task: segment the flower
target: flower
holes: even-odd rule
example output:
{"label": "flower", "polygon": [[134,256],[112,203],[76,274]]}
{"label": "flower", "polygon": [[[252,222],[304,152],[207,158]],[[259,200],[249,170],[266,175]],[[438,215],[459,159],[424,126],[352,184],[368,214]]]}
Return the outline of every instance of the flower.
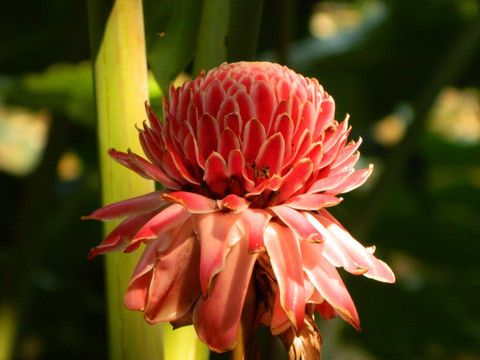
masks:
{"label": "flower", "polygon": [[165,189],[108,205],[92,213],[88,218],[107,221],[125,218],[97,247],[91,250],[90,257],[117,250],[132,251],[146,243],[144,252],[135,269],[125,296],[125,304],[128,309],[142,311],[148,323],[168,321],[177,326],[192,322],[198,335],[213,351],[229,351],[235,344],[241,316],[248,312],[245,301],[254,306],[252,330],[260,322],[270,327],[273,334],[293,334],[293,338],[300,336],[305,328],[314,328],[313,308],[325,319],[338,315],[359,329],[359,318],[353,302],[336,268],[342,267],[349,272],[385,282],[395,282],[394,275],[385,263],[373,256],[374,247],[366,248],[356,241],[325,208],[341,203],[339,195],[361,186],[372,172],[373,166],[355,171],[361,141],[346,143],[349,134],[348,117],[340,123],[334,120],[334,101],[314,79],[306,78],[285,67],[267,62],[239,62],[220,66],[177,88],[171,87],[169,99],[163,102],[164,122],[160,121],[151,108],[146,104],[148,120],[139,131],[139,138],[147,159],[129,151],[125,153],[112,149],[108,152],[113,159],[147,179],[152,179],[163,185]]}

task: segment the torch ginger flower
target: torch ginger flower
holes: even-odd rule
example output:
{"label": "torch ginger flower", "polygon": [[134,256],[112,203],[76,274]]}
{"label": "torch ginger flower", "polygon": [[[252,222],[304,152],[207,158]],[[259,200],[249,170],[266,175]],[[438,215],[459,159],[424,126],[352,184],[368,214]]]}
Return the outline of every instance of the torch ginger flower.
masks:
{"label": "torch ginger flower", "polygon": [[242,313],[248,313],[245,299],[254,306],[252,330],[260,322],[270,327],[273,334],[282,334],[291,344],[306,331],[320,345],[320,337],[312,319],[314,308],[325,320],[338,315],[359,329],[359,318],[353,302],[336,268],[341,266],[350,273],[385,282],[395,282],[394,274],[385,263],[373,256],[373,248],[366,248],[356,241],[326,209],[341,202],[340,194],[357,188],[367,180],[374,167],[355,171],[361,141],[346,143],[349,134],[348,117],[340,123],[334,120],[334,101],[314,79],[306,78],[285,67],[267,62],[239,62],[220,66],[177,88],[171,87],[169,100],[164,99],[164,122],[160,121],[150,107],[146,105],[148,120],[139,131],[139,138],[147,159],[131,152],[108,151],[112,158],[145,178],[154,180],[167,188],[106,206],[86,217],[106,221],[125,218],[100,245],[90,251],[90,257],[117,250],[131,252],[144,243],[146,247],[133,274],[125,296],[125,304],[128,309],[142,311],[148,323],[168,321],[177,326],[192,322],[199,337],[215,352],[229,351],[235,345]]}

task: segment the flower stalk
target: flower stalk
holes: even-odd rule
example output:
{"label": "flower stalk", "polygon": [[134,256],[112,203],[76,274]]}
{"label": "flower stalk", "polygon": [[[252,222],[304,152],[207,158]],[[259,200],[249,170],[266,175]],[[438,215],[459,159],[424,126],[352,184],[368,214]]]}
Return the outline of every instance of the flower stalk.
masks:
{"label": "flower stalk", "polygon": [[[143,104],[148,98],[147,75],[142,5],[142,0],[118,0],[114,1],[89,1],[89,15],[98,123],[103,202],[108,203],[152,191],[154,187],[153,182],[138,177],[117,166],[107,159],[107,149],[111,147],[128,147],[139,149],[136,130],[133,125],[143,117]],[[123,302],[123,296],[131,273],[138,258],[138,254],[123,256],[119,254],[109,254],[106,258],[106,281],[107,285],[110,359],[159,359],[163,358],[162,326],[148,326],[142,317],[125,309]],[[107,223],[105,229],[107,233],[114,227]]]}

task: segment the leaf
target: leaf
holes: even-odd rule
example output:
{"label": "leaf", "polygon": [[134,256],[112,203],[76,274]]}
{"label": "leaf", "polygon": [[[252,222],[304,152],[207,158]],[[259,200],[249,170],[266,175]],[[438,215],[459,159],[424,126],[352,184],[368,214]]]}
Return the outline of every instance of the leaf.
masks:
{"label": "leaf", "polygon": [[19,79],[14,79],[9,86],[5,87],[5,98],[7,103],[29,107],[32,109],[47,109],[58,114],[65,116],[80,125],[87,128],[95,128],[95,120],[91,66],[88,62],[84,62],[77,65],[67,64],[57,64],[47,68],[44,72],[37,74],[35,73],[29,74]]}
{"label": "leaf", "polygon": [[193,57],[196,49],[197,37],[200,20],[200,15],[202,10],[203,0],[144,0],[144,10],[145,32],[147,47],[147,60],[154,75],[161,88],[163,93],[168,93],[169,84],[181,71],[185,69]]}
{"label": "leaf", "polygon": [[228,34],[230,1],[220,0],[205,0],[202,11],[198,34],[196,57],[193,66],[193,75],[196,76],[203,70],[208,70],[220,65],[227,60],[227,42]]}

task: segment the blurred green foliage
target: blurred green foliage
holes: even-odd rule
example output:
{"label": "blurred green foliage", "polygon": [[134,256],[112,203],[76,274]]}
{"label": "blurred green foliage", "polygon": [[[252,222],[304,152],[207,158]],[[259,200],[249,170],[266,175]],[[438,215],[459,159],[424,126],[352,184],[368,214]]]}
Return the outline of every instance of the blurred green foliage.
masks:
{"label": "blurred green foliage", "polygon": [[47,109],[51,112],[66,117],[80,126],[91,129],[95,129],[95,114],[92,93],[93,86],[91,65],[88,61],[73,65],[71,64],[55,64],[40,73],[31,73],[17,79],[10,84],[4,92],[4,96],[7,102],[37,110],[38,109]]}
{"label": "blurred green foliage", "polygon": [[[391,265],[397,276],[397,284],[387,285],[350,275],[344,277],[360,314],[363,332],[358,333],[338,319],[319,324],[324,336],[324,359],[480,359],[480,221],[480,140],[467,143],[455,142],[431,130],[432,108],[438,95],[447,86],[480,89],[480,4],[475,0],[396,0],[358,1],[265,0],[257,58],[283,62],[306,76],[316,77],[337,102],[337,119],[350,113],[353,137],[363,136],[362,155],[376,166],[375,175],[364,189],[345,195],[345,202],[331,210],[361,243],[377,245],[377,255]],[[41,164],[24,178],[0,172],[1,217],[0,266],[2,277],[2,296],[13,297],[21,310],[16,359],[106,359],[106,343],[101,259],[86,262],[87,251],[101,240],[100,224],[81,222],[79,218],[99,206],[99,191],[93,97],[89,64],[87,15],[84,1],[45,0],[41,2],[3,1],[0,7],[0,106],[20,106],[30,109],[46,109],[51,115],[50,137]],[[309,18],[315,10],[353,9],[362,21],[329,37],[315,38],[309,33]],[[154,32],[161,33],[178,23],[176,19],[154,15],[162,3],[145,1],[149,61],[157,62],[152,66],[162,68],[161,59],[170,48],[167,41],[156,44]],[[404,122],[407,131],[399,143],[388,146],[375,139],[373,128],[379,121],[405,107],[410,115]],[[81,175],[66,179],[58,176],[58,164],[66,152],[75,153],[80,160]],[[184,53],[177,68],[163,68],[169,82],[182,68],[189,72],[192,49],[176,48]],[[160,111],[160,93],[157,87],[153,104]],[[177,36],[196,38],[177,27]],[[461,120],[452,116],[449,120],[453,125]],[[480,123],[479,109],[473,116]]]}

